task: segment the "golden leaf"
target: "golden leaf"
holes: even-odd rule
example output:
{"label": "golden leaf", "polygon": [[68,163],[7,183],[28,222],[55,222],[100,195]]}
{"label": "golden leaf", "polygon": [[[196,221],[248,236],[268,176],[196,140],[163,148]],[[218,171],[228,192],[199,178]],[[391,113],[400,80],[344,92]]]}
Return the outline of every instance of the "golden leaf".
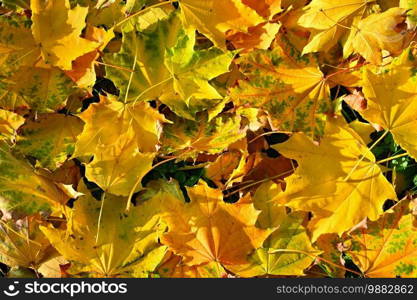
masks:
{"label": "golden leaf", "polygon": [[270,236],[265,240],[261,248],[258,248],[248,259],[250,263],[238,266],[233,266],[232,269],[237,274],[244,277],[250,277],[266,275],[304,275],[304,269],[311,265],[315,257],[319,255],[319,251],[314,249],[303,225],[306,215],[305,213],[298,212],[287,214],[285,207],[278,204],[276,197],[281,191],[280,187],[272,182],[266,182],[258,188],[254,196],[254,203],[256,208],[262,211],[258,219],[257,223],[260,228],[274,230]]}
{"label": "golden leaf", "polygon": [[229,30],[233,30],[241,32],[246,32],[249,27],[262,23],[264,19],[256,13],[256,11],[245,5],[242,0],[225,0],[221,1],[209,0],[180,0],[179,2],[181,9],[182,17],[186,26],[197,29],[197,30],[211,39],[216,46],[223,48],[225,48],[225,33]]}
{"label": "golden leaf", "polygon": [[209,188],[202,180],[198,185],[187,189],[191,202],[186,204],[183,199],[179,199],[170,193],[164,193],[157,196],[163,206],[162,217],[167,224],[169,231],[162,236],[161,242],[166,245],[176,254],[182,256],[186,265],[193,266],[211,262],[218,262],[225,267],[246,262],[246,256],[260,245],[271,232],[254,227],[259,213],[253,206],[248,196],[233,204],[223,202],[221,191]]}
{"label": "golden leaf", "polygon": [[56,0],[52,1],[36,0],[31,0],[32,19],[33,23],[32,28],[33,35],[36,42],[40,47],[43,59],[47,63],[65,70],[72,70],[72,61],[85,54],[92,51],[99,46],[99,44],[80,37],[81,33],[85,26],[85,20],[89,8],[77,6],[71,10],[69,0]]}
{"label": "golden leaf", "polygon": [[132,207],[128,214],[125,210],[126,200],[108,194],[102,203],[93,198],[90,193],[85,187],[81,186],[80,190],[85,196],[80,197],[74,204],[74,209],[66,211],[67,224],[65,228],[55,228],[51,226],[45,226],[40,228],[62,256],[74,264],[68,272],[72,274],[78,274],[84,272],[90,272],[90,276],[108,277],[133,275],[137,277],[146,277],[148,272],[153,271],[165,255],[166,248],[158,246],[157,239],[159,232],[159,219],[153,216],[151,211],[137,207]]}
{"label": "golden leaf", "polygon": [[271,50],[260,50],[251,52],[241,57],[238,61],[243,72],[247,79],[238,81],[238,87],[231,90],[231,98],[239,105],[247,105],[265,110],[270,115],[273,128],[284,131],[302,131],[315,136],[322,135],[325,118],[324,113],[330,109],[330,93],[329,88],[314,58],[310,56],[301,56],[299,52],[284,41]]}
{"label": "golden leaf", "polygon": [[417,241],[416,229],[413,224],[415,218],[410,212],[408,207],[409,201],[403,200],[394,207],[393,210],[388,211],[376,221],[372,222],[368,222],[367,227],[358,229],[351,233],[350,249],[347,252],[362,271],[366,277],[394,277],[398,276],[405,277],[415,277],[417,273],[416,266]]}
{"label": "golden leaf", "polygon": [[363,81],[363,90],[368,103],[367,109],[361,113],[368,121],[375,123],[392,133],[396,142],[414,158],[417,158],[417,138],[413,133],[417,125],[417,117],[415,113],[417,106],[417,101],[416,94],[417,90],[415,69],[416,63],[416,59],[412,53],[412,49],[409,48],[396,60],[390,65],[376,73],[374,73],[367,68]]}
{"label": "golden leaf", "polygon": [[314,242],[323,233],[336,233],[340,235],[354,226],[366,217],[375,221],[383,212],[383,204],[388,199],[396,199],[396,195],[393,187],[383,175],[381,168],[376,162],[374,155],[370,152],[360,137],[341,120],[328,120],[324,136],[317,146],[303,134],[295,134],[286,142],[272,147],[287,157],[297,160],[298,166],[294,174],[286,179],[287,186],[285,191],[278,196],[278,201],[296,210],[309,211],[313,212],[314,216],[313,222],[309,225],[313,232],[312,236]]}

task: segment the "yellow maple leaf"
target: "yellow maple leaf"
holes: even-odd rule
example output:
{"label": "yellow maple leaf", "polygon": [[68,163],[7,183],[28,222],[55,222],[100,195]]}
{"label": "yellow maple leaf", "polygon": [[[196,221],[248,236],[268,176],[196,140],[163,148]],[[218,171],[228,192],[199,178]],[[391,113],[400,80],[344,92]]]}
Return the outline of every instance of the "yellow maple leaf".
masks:
{"label": "yellow maple leaf", "polygon": [[383,212],[383,204],[388,199],[396,199],[396,195],[393,187],[384,176],[372,153],[368,149],[362,138],[358,135],[340,119],[328,120],[324,136],[317,146],[303,134],[295,134],[286,142],[272,147],[285,156],[297,160],[299,165],[294,174],[285,179],[287,184],[286,190],[278,195],[276,200],[296,210],[309,211],[313,212],[314,218],[309,226],[313,232],[312,236],[313,242],[323,233],[336,233],[340,235],[354,226],[366,217],[375,221]]}
{"label": "yellow maple leaf", "polygon": [[77,6],[71,9],[69,0],[56,0],[52,1],[36,0],[31,0],[32,19],[33,23],[32,28],[33,35],[35,40],[39,45],[43,59],[47,63],[65,70],[72,70],[72,61],[85,54],[92,51],[99,46],[99,44],[80,37],[82,31],[86,25],[85,21],[88,11],[87,7]]}
{"label": "yellow maple leaf", "polygon": [[216,261],[225,267],[236,264],[242,264],[246,262],[246,257],[250,252],[259,247],[271,232],[255,227],[256,220],[260,212],[255,209],[249,197],[245,197],[232,204],[223,202],[221,190],[209,188],[205,182],[201,181],[195,186],[187,189],[191,202],[186,204],[183,197],[179,198],[174,194],[165,192],[159,193],[152,199],[159,202],[162,207],[161,214],[169,229],[161,238],[162,243],[166,245],[176,254],[183,257],[186,265],[193,266]]}
{"label": "yellow maple leaf", "polygon": [[12,267],[23,267],[37,269],[44,263],[55,256],[56,256],[56,252],[47,239],[44,234],[40,231],[39,227],[42,223],[41,217],[38,215],[32,215],[19,220],[0,220],[0,261]]}
{"label": "yellow maple leaf", "polygon": [[224,269],[219,263],[215,262],[211,262],[200,265],[193,266],[189,266],[183,263],[183,258],[170,252],[168,258],[164,262],[158,269],[158,273],[161,277],[176,278],[219,278],[226,277],[227,273]]}
{"label": "yellow maple leaf", "polygon": [[388,131],[392,133],[396,142],[413,157],[417,159],[417,138],[413,133],[417,125],[417,117],[415,113],[417,109],[417,101],[416,94],[417,90],[415,69],[416,63],[416,59],[412,52],[414,50],[409,48],[397,59],[390,65],[385,68],[381,69],[378,73],[374,73],[368,69],[366,70],[363,81],[363,89],[365,96],[368,101],[368,108],[361,113],[368,121],[378,124]]}
{"label": "yellow maple leaf", "polygon": [[380,65],[382,62],[382,50],[386,50],[393,55],[398,55],[403,50],[405,41],[406,32],[398,26],[406,20],[406,9],[398,8],[396,7],[379,14],[373,14],[353,24],[351,31],[344,47],[344,56],[347,57],[353,52],[358,53],[368,61],[374,64]]}
{"label": "yellow maple leaf", "polygon": [[119,145],[115,145],[111,147],[105,148],[100,152],[95,153],[93,161],[86,165],[86,177],[100,186],[106,192],[117,195],[128,196],[132,193],[137,192],[141,187],[140,182],[144,175],[150,171],[152,167],[152,163],[156,153],[141,153],[138,149],[135,142],[132,140],[130,141],[124,141]]}
{"label": "yellow maple leaf", "polygon": [[330,109],[330,89],[313,56],[303,56],[286,41],[282,40],[276,43],[274,50],[263,50],[253,51],[244,55],[238,60],[241,70],[247,79],[239,80],[236,88],[231,89],[231,98],[235,101],[235,105],[256,107],[265,111],[269,114],[273,129],[284,131],[302,131],[315,136],[321,135],[326,117],[324,113]]}
{"label": "yellow maple leaf", "polygon": [[196,33],[194,29],[185,29],[177,12],[173,12],[168,17],[161,20],[155,19],[152,24],[145,30],[140,29],[141,19],[136,19],[122,27],[123,36],[120,52],[104,56],[106,63],[117,67],[107,67],[106,71],[108,76],[120,90],[120,97],[127,102],[145,101],[157,99],[168,106],[178,114],[187,118],[194,119],[196,113],[222,101],[223,95],[209,82],[217,77],[229,71],[229,66],[236,53],[231,51],[223,52],[220,48],[212,47],[199,51],[196,46]]}
{"label": "yellow maple leaf", "polygon": [[274,230],[271,234],[264,242],[261,248],[258,248],[248,259],[249,263],[232,267],[231,269],[237,274],[244,277],[250,277],[266,275],[304,275],[304,269],[311,265],[315,257],[319,255],[319,251],[314,249],[303,225],[307,215],[303,212],[296,212],[287,214],[286,207],[279,204],[275,199],[281,191],[281,187],[271,181],[263,184],[256,190],[254,197],[254,203],[256,208],[262,211],[258,218],[257,223],[260,228]]}
{"label": "yellow maple leaf", "polygon": [[350,234],[351,240],[346,243],[350,243],[350,248],[347,252],[352,258],[366,277],[375,277],[379,278],[384,277],[394,277],[398,276],[405,277],[415,277],[417,273],[416,267],[417,259],[416,257],[417,249],[416,229],[414,225],[415,217],[410,211],[408,207],[409,201],[403,200],[392,209],[384,214],[381,218],[374,222],[368,222],[365,228],[361,228],[357,229]]}
{"label": "yellow maple leaf", "polygon": [[[78,136],[78,140],[75,146],[75,152],[73,156],[76,157],[100,153],[107,148],[116,145],[122,141],[126,142],[134,139],[138,148],[141,152],[154,152],[159,141],[159,137],[161,133],[161,123],[167,122],[164,116],[146,102],[138,102],[129,104],[125,104],[114,99],[102,97],[100,102],[90,105],[88,109],[78,116],[85,122],[84,131]],[[106,124],[112,124],[112,126],[106,126]]]}
{"label": "yellow maple leaf", "polygon": [[24,126],[20,128],[17,140],[16,147],[19,151],[25,155],[30,156],[38,160],[41,166],[54,170],[66,161],[72,154],[77,137],[81,133],[83,126],[83,122],[78,118],[74,116],[67,116],[63,114],[53,114],[40,114],[37,120],[27,120]]}
{"label": "yellow maple leaf", "polygon": [[184,23],[188,27],[194,28],[211,39],[216,46],[225,49],[225,33],[230,30],[241,32],[247,32],[248,28],[263,22],[265,20],[255,12],[256,11],[245,5],[242,0],[224,0],[220,1],[210,0],[180,0],[179,2]]}
{"label": "yellow maple leaf", "polygon": [[231,114],[222,114],[208,122],[205,117],[201,117],[197,122],[176,117],[172,119],[173,123],[164,125],[161,141],[162,146],[160,151],[167,154],[171,154],[182,157],[195,157],[200,153],[216,154],[224,151],[228,146],[245,137],[245,130],[241,128],[241,120],[240,116]]}
{"label": "yellow maple leaf", "polygon": [[163,228],[159,226],[159,219],[152,214],[152,210],[142,207],[134,207],[127,213],[125,209],[125,199],[107,194],[103,203],[93,198],[85,186],[81,184],[79,192],[85,194],[74,203],[74,210],[65,210],[65,215],[68,221],[66,228],[55,228],[51,226],[43,226],[41,229],[61,255],[73,263],[68,273],[75,274],[90,272],[90,276],[110,277],[125,276],[146,277],[148,272],[153,271],[165,255],[166,248],[157,244],[158,235]]}
{"label": "yellow maple leaf", "polygon": [[312,32],[308,43],[303,50],[303,53],[307,53],[319,51],[324,51],[328,50],[340,40],[348,31],[348,29],[356,15],[357,16],[363,16],[367,10],[376,0],[313,0],[310,4],[303,8],[304,12],[298,21],[299,25],[308,29]]}
{"label": "yellow maple leaf", "polygon": [[20,106],[28,106],[38,111],[43,111],[54,110],[62,107],[69,94],[73,91],[73,82],[62,71],[57,68],[52,68],[41,60],[39,47],[34,38],[25,18],[17,16],[8,17],[6,16],[0,16],[0,63],[1,67],[0,74],[0,101],[2,108],[14,109]]}
{"label": "yellow maple leaf", "polygon": [[69,200],[72,196],[66,188],[55,183],[44,176],[37,173],[35,169],[28,163],[13,153],[13,149],[3,141],[0,142],[0,168],[1,172],[0,181],[0,206],[13,209],[17,211],[23,211],[27,213],[35,213],[41,210],[46,210],[58,208]]}

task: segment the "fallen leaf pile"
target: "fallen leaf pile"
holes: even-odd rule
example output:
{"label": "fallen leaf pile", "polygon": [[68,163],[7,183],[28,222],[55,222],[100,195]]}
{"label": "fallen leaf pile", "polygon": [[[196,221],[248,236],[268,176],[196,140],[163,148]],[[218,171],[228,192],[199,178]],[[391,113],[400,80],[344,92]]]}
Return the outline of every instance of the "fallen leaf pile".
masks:
{"label": "fallen leaf pile", "polygon": [[401,277],[417,277],[417,105],[417,1],[409,0],[69,0],[3,0],[0,5],[0,277]]}

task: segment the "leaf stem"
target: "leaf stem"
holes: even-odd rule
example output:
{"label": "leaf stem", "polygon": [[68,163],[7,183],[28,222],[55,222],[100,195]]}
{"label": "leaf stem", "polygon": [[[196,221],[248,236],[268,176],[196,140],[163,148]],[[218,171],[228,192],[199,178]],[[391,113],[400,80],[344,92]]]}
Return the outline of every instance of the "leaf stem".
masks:
{"label": "leaf stem", "polygon": [[130,72],[134,72],[135,71],[128,68],[125,68],[123,67],[110,64],[102,62],[96,61],[95,64],[102,65],[113,68],[118,69],[124,71]]}
{"label": "leaf stem", "polygon": [[387,158],[376,162],[378,164],[380,164],[391,161],[395,159],[401,158],[402,157],[409,156],[409,154],[407,153],[401,153],[403,154],[396,155],[392,157]]}
{"label": "leaf stem", "polygon": [[126,101],[125,103],[134,103],[134,104],[143,96],[148,92],[155,88],[168,82],[173,79],[173,77],[169,77],[147,88],[138,95],[134,100],[130,101]]}
{"label": "leaf stem", "polygon": [[98,242],[100,230],[100,226],[103,212],[104,204],[105,197],[106,193],[104,190],[103,193],[101,197],[101,205],[98,220],[97,228],[96,243],[97,244]]}
{"label": "leaf stem", "polygon": [[[133,79],[134,74],[134,70],[132,73],[130,73],[128,84],[126,90],[124,102],[125,105],[127,102],[129,93],[131,84]],[[134,60],[133,64],[132,69],[135,70],[137,62],[137,43],[136,46]]]}

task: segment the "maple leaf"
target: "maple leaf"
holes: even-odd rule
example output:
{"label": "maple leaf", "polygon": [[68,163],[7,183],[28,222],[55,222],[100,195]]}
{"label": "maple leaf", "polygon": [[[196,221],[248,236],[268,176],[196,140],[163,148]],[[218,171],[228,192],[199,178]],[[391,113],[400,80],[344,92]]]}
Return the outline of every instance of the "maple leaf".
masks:
{"label": "maple leaf", "polygon": [[271,122],[274,129],[286,131],[302,131],[315,136],[322,134],[325,118],[324,113],[330,109],[330,96],[329,87],[326,82],[323,75],[313,57],[309,56],[301,56],[292,46],[278,43],[273,50],[260,50],[251,52],[241,57],[238,62],[243,73],[248,79],[238,81],[238,87],[231,89],[231,97],[237,105],[247,105],[265,110],[271,118]]}
{"label": "maple leaf", "polygon": [[[75,148],[74,157],[94,155],[93,161],[86,165],[86,175],[88,179],[96,183],[107,192],[127,196],[141,188],[140,179],[151,169],[153,160],[155,156],[155,149],[159,140],[160,130],[160,123],[165,122],[165,118],[145,102],[127,104],[103,97],[100,103],[91,105],[80,117],[85,123],[84,130],[79,136]],[[109,132],[104,124],[110,121],[115,125]]]}
{"label": "maple leaf", "polygon": [[161,215],[170,230],[161,237],[162,243],[170,248],[174,253],[183,257],[186,265],[193,266],[216,261],[226,267],[230,265],[245,263],[247,255],[253,250],[259,247],[271,231],[256,228],[255,225],[259,212],[254,208],[248,196],[233,204],[223,202],[221,191],[209,188],[205,182],[201,181],[195,186],[187,189],[191,202],[186,204],[183,197],[179,198],[175,194],[167,192],[158,193],[153,199],[162,205]]}
{"label": "maple leaf", "polygon": [[[388,199],[396,199],[396,194],[392,186],[383,175],[382,170],[376,162],[374,155],[370,152],[360,137],[342,121],[337,119],[327,121],[325,134],[319,145],[315,145],[305,134],[295,134],[286,142],[272,147],[287,157],[297,160],[299,165],[294,174],[286,178],[287,189],[278,195],[276,200],[296,210],[312,211],[315,217],[310,225],[314,242],[320,235],[326,233],[336,233],[340,235],[367,217],[372,220],[376,220],[383,211],[383,204]],[[318,160],[320,164],[320,172],[317,168]]]}
{"label": "maple leaf", "polygon": [[72,70],[66,72],[67,76],[69,76],[79,87],[84,88],[92,87],[96,80],[95,64],[96,60],[100,57],[100,53],[107,45],[114,36],[113,30],[104,31],[104,29],[91,26],[87,26],[85,36],[86,39],[99,43],[100,47],[75,59],[72,63]]}
{"label": "maple leaf", "polygon": [[43,278],[62,278],[66,275],[63,274],[62,266],[66,266],[70,263],[61,256],[57,256],[41,264],[39,268],[36,270],[41,274],[42,274]]}
{"label": "maple leaf", "polygon": [[417,272],[416,267],[416,244],[417,244],[414,224],[415,218],[408,208],[411,202],[403,200],[392,209],[388,211],[376,221],[367,223],[366,228],[360,228],[350,233],[351,240],[345,243],[351,244],[350,248],[347,252],[366,277],[415,277]]}
{"label": "maple leaf", "polygon": [[[105,56],[105,62],[117,67],[106,67],[109,78],[113,80],[120,90],[120,97],[129,102],[134,101],[159,99],[174,110],[180,112],[187,109],[177,109],[178,103],[183,103],[188,107],[193,99],[223,99],[222,95],[208,82],[212,79],[224,73],[228,72],[230,64],[234,54],[230,52],[224,53],[219,49],[214,47],[204,50],[195,51],[195,33],[191,30],[186,31],[182,28],[180,20],[175,12],[166,19],[158,20],[151,26],[145,30],[137,30],[135,26],[126,26],[122,28],[123,34],[122,47],[119,53]],[[127,90],[120,88],[126,86]]]}
{"label": "maple leaf", "polygon": [[85,54],[92,51],[99,46],[99,44],[80,37],[81,33],[85,26],[85,20],[89,8],[77,6],[71,9],[69,0],[57,0],[53,1],[31,0],[32,20],[33,22],[32,27],[33,37],[40,48],[43,59],[47,63],[65,70],[72,70],[72,61]]}
{"label": "maple leaf", "polygon": [[298,212],[287,214],[285,207],[280,205],[273,199],[281,192],[281,188],[273,182],[266,182],[258,188],[254,196],[254,202],[255,208],[262,211],[258,218],[257,223],[260,228],[274,230],[270,236],[265,240],[261,248],[257,249],[254,253],[250,255],[248,264],[232,267],[232,270],[241,276],[246,277],[251,277],[265,275],[304,275],[304,269],[311,265],[315,257],[319,252],[313,248],[306,231],[302,224],[306,217],[306,213]]}
{"label": "maple leaf", "polygon": [[11,219],[7,220],[0,220],[0,261],[12,267],[23,267],[37,269],[45,262],[57,255],[47,239],[40,230],[39,226],[43,223],[39,215],[34,215],[18,220]]}
{"label": "maple leaf", "polygon": [[263,22],[265,20],[255,12],[256,11],[245,5],[242,0],[226,0],[222,1],[206,0],[180,0],[179,2],[181,9],[181,15],[184,21],[184,24],[188,27],[196,29],[200,32],[205,35],[217,46],[225,49],[225,34],[228,30],[232,30],[240,32],[247,32],[248,28]]}
{"label": "maple leaf", "polygon": [[[146,102],[141,102],[126,104],[117,101],[111,98],[102,97],[100,102],[90,105],[88,109],[78,116],[85,122],[83,132],[78,136],[78,140],[75,146],[75,150],[74,157],[78,157],[100,153],[108,148],[121,142],[125,144],[132,139],[136,141],[137,148],[142,152],[155,152],[159,140],[161,123],[166,122],[166,119]],[[113,124],[113,126],[106,126],[106,124]]]}
{"label": "maple leaf", "polygon": [[68,221],[66,229],[56,228],[52,226],[43,226],[41,229],[57,250],[68,260],[74,263],[69,272],[75,274],[88,271],[92,275],[104,277],[127,276],[132,275],[136,277],[147,277],[149,272],[153,271],[164,257],[166,248],[157,244],[157,238],[159,234],[159,219],[152,216],[148,210],[134,207],[127,214],[125,210],[125,202],[123,198],[107,195],[103,203],[93,198],[87,188],[81,184],[79,191],[85,195],[74,203],[74,209],[65,213]]}
{"label": "maple leaf", "polygon": [[21,97],[24,102],[31,108],[40,112],[52,112],[65,106],[65,102],[70,94],[74,91],[74,84],[70,78],[64,73],[58,69],[54,68],[50,69],[43,68],[23,67],[12,76],[8,87],[9,91],[13,92]]}
{"label": "maple leaf", "polygon": [[[156,97],[160,95],[163,88],[163,84],[169,82],[170,75],[164,64],[164,58],[166,49],[174,46],[181,32],[181,24],[176,14],[171,14],[167,19],[157,20],[150,27],[143,31],[137,31],[135,26],[139,26],[137,17],[131,21],[132,25],[128,24],[122,27],[123,36],[121,49],[118,53],[110,54],[104,56],[105,62],[119,68],[106,67],[107,76],[119,87],[121,99],[134,100],[148,100]],[[131,82],[127,86],[125,82]],[[147,49],[152,49],[152,51],[147,51]],[[121,88],[126,87],[126,89]]]}
{"label": "maple leaf", "polygon": [[73,196],[67,193],[67,191],[45,177],[37,174],[34,168],[27,162],[18,158],[12,154],[12,149],[2,141],[0,144],[0,192],[1,200],[0,205],[3,207],[13,208],[15,210],[30,213],[35,213],[41,210],[48,210],[56,208],[65,203]]}
{"label": "maple leaf", "polygon": [[34,65],[39,55],[39,51],[28,24],[27,20],[14,16],[7,17],[9,16],[0,15],[0,50],[1,56],[0,63],[2,67],[0,74],[5,76],[9,76],[17,69],[22,65]]}
{"label": "maple leaf", "polygon": [[66,99],[73,90],[73,83],[63,72],[56,68],[50,68],[39,60],[40,52],[29,28],[27,20],[21,18],[0,16],[0,52],[2,55],[0,62],[1,67],[0,74],[0,102],[2,107],[13,109],[18,106],[29,106],[39,111],[46,111],[54,110],[61,107]]}
{"label": "maple leaf", "polygon": [[368,108],[361,113],[368,121],[378,124],[393,134],[395,141],[413,157],[417,159],[417,139],[412,133],[417,125],[417,118],[414,112],[417,108],[416,93],[417,89],[415,68],[416,64],[412,49],[408,48],[395,62],[385,68],[381,69],[378,73],[374,73],[367,68],[363,81],[363,89],[365,96],[368,101]]}
{"label": "maple leaf", "polygon": [[[175,93],[182,97],[187,104],[192,97],[199,99],[222,99],[220,93],[208,82],[216,77],[229,71],[229,66],[234,56],[234,52],[228,52],[224,53],[220,49],[212,47],[208,49],[199,51],[194,51],[195,43],[195,32],[187,32],[187,35],[181,36],[174,47],[167,50],[165,57],[165,64],[169,72],[173,78],[172,80]],[[162,102],[164,97],[161,98]]]}
{"label": "maple leaf", "polygon": [[380,65],[382,62],[382,50],[385,50],[394,55],[398,55],[403,50],[406,36],[404,30],[401,31],[399,25],[405,21],[406,15],[406,9],[396,8],[392,8],[380,14],[373,14],[359,21],[353,26],[347,41],[346,42],[344,48],[344,54],[346,58],[353,52],[359,53],[361,55],[368,61],[374,64]]}
{"label": "maple leaf", "polygon": [[222,152],[231,144],[243,138],[246,132],[241,129],[241,117],[237,115],[222,114],[208,122],[203,117],[198,121],[193,121],[176,117],[173,121],[173,124],[168,124],[164,126],[161,142],[162,146],[160,152],[183,157],[195,157],[200,153],[216,154]]}
{"label": "maple leaf", "polygon": [[183,263],[182,257],[171,253],[169,257],[164,263],[160,265],[158,269],[158,273],[161,277],[174,278],[221,278],[227,276],[227,274],[223,267],[217,262],[210,262],[205,264],[193,266],[189,266]]}
{"label": "maple leaf", "polygon": [[375,0],[335,0],[313,0],[308,6],[304,7],[304,14],[299,18],[298,23],[299,25],[308,29],[312,32],[308,43],[303,50],[303,54],[318,51],[327,51],[339,41],[345,34],[349,32],[348,28],[356,17],[366,15],[369,7],[377,1]]}
{"label": "maple leaf", "polygon": [[142,186],[137,182],[140,182],[144,175],[150,171],[152,167],[152,163],[155,157],[155,153],[141,153],[137,148],[134,141],[122,142],[121,145],[114,145],[113,147],[105,148],[100,152],[95,153],[93,161],[86,165],[86,177],[100,186],[105,191],[116,195],[129,196],[133,190],[133,192],[137,192]]}
{"label": "maple leaf", "polygon": [[27,120],[26,124],[19,129],[19,134],[16,145],[16,149],[25,155],[37,159],[41,166],[54,170],[67,160],[68,157],[72,155],[77,137],[81,132],[83,128],[83,123],[79,118],[72,116],[68,116],[61,114],[40,114],[36,120]]}

